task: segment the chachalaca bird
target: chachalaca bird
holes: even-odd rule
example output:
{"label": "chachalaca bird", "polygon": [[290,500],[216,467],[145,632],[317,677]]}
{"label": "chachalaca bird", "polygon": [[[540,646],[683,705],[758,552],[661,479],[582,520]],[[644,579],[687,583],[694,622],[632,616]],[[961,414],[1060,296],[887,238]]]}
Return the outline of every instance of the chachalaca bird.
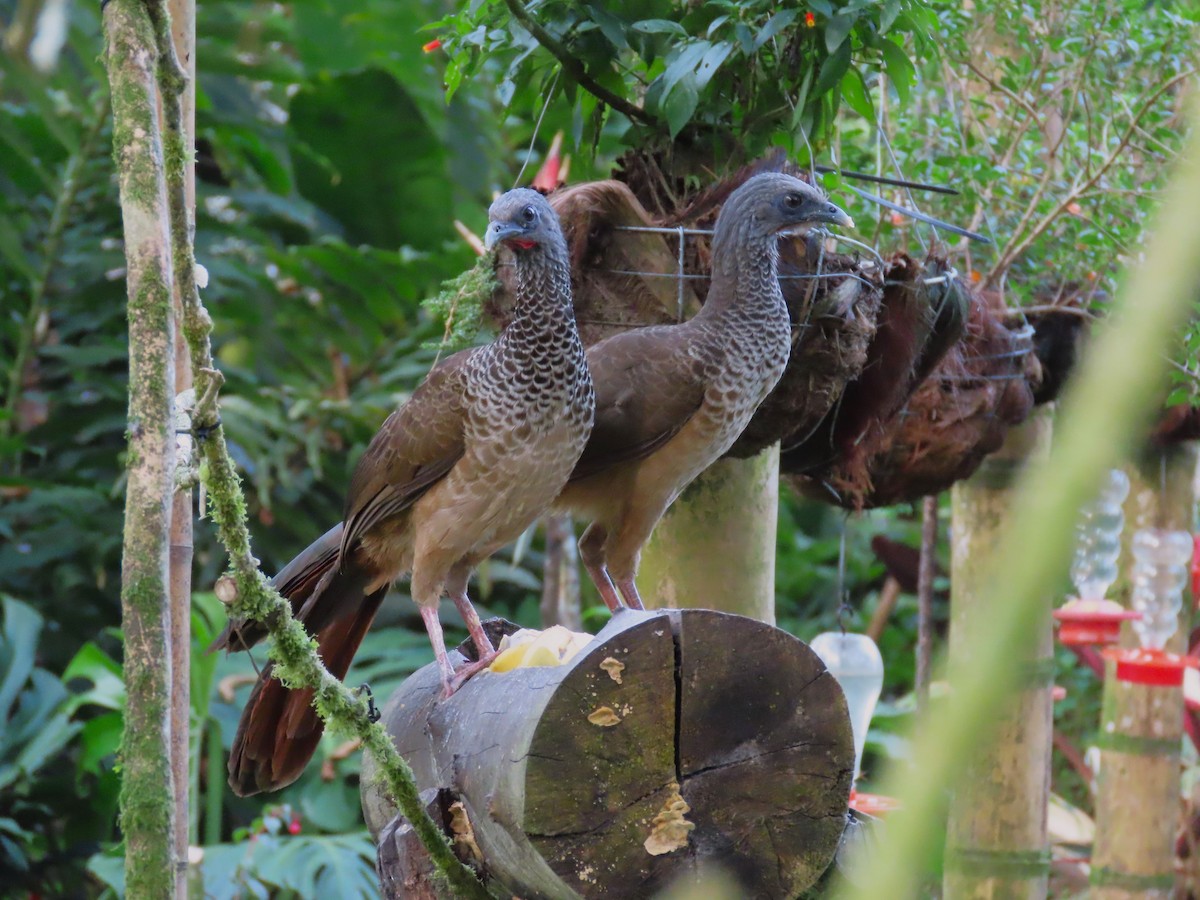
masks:
{"label": "chachalaca bird", "polygon": [[[567,250],[556,214],[539,193],[517,188],[493,202],[485,242],[490,248],[502,242],[513,249],[515,304],[511,322],[491,344],[458,352],[435,366],[409,399],[385,421],[358,463],[350,484],[343,523],[330,530],[282,569],[273,581],[309,632],[316,636],[321,657],[332,674],[342,678],[393,581],[406,573],[434,650],[446,696],[491,659],[495,652],[466,593],[469,576],[476,565],[526,530],[559,494],[583,449],[593,424],[594,395],[574,317]],[[241,717],[229,762],[230,784],[239,796],[286,786],[299,776],[318,744],[323,727],[311,705],[311,690],[291,690],[272,678],[270,664],[261,673]],[[462,614],[478,653],[478,661],[454,672],[447,655],[437,609],[442,593],[447,593]],[[260,622],[233,622],[214,646],[237,650],[251,646],[266,633]]]}
{"label": "chachalaca bird", "polygon": [[852,225],[852,219],[817,189],[789,175],[775,172],[755,175],[731,194],[719,213],[713,238],[711,287],[701,311],[687,322],[632,330],[605,339],[589,348],[587,356],[596,390],[596,420],[592,435],[571,479],[555,506],[591,519],[579,542],[581,559],[610,610],[622,606],[618,591],[630,607],[643,607],[634,581],[641,550],[659,519],[683,489],[732,445],[754,412],[779,379],[789,356],[791,327],[777,276],[779,233],[821,223]]}

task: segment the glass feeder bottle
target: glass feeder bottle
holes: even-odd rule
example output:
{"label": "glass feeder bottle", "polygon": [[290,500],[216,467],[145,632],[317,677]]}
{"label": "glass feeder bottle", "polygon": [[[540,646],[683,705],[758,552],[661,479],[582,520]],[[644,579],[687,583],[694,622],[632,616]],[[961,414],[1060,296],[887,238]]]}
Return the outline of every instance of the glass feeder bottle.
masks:
{"label": "glass feeder bottle", "polygon": [[1076,544],[1070,574],[1080,600],[1095,602],[1104,600],[1108,590],[1118,577],[1118,562],[1121,551],[1121,536],[1124,522],[1123,503],[1131,488],[1128,476],[1121,469],[1111,469],[1105,476],[1098,496],[1081,509],[1076,529]]}
{"label": "glass feeder bottle", "polygon": [[1161,651],[1177,629],[1183,602],[1183,590],[1188,578],[1193,545],[1189,532],[1158,529],[1142,529],[1133,534],[1132,550],[1133,557],[1131,607],[1142,616],[1131,623],[1143,650]]}
{"label": "glass feeder bottle", "polygon": [[810,647],[822,660],[841,687],[846,699],[851,723],[855,753],[853,776],[856,781],[860,773],[861,762],[868,727],[882,690],[884,670],[882,658],[876,643],[868,635],[834,632],[824,632],[812,640]]}

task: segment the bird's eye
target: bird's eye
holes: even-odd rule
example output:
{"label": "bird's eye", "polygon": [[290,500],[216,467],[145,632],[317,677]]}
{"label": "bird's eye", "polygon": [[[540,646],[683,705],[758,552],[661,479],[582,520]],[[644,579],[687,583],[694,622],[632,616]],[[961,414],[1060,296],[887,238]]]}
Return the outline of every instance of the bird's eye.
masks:
{"label": "bird's eye", "polygon": [[522,210],[521,215],[524,221],[528,223],[532,223],[536,219],[537,215],[535,209],[531,206],[527,206]]}
{"label": "bird's eye", "polygon": [[785,195],[783,202],[785,207],[792,210],[798,209],[802,205],[803,200],[800,194],[792,192]]}

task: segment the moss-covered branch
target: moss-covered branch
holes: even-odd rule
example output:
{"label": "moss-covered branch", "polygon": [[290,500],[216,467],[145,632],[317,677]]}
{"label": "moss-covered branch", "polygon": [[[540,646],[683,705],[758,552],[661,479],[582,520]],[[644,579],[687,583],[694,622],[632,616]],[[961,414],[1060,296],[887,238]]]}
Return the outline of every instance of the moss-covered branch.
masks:
{"label": "moss-covered branch", "polygon": [[275,676],[289,686],[314,688],[314,708],[333,731],[358,737],[375,759],[400,809],[410,822],[457,898],[491,898],[472,871],[458,860],[442,832],[421,803],[411,770],[381,726],[371,721],[365,704],[326,670],[317,653],[315,642],[292,616],[289,603],[266,580],[251,552],[244,499],[239,478],[233,466],[218,417],[217,398],[223,379],[212,363],[210,336],[212,322],[201,301],[195,284],[195,260],[188,227],[184,181],[184,151],[180,97],[187,79],[174,54],[166,5],[160,0],[149,4],[159,56],[165,125],[164,136],[174,269],[183,302],[183,331],[190,349],[197,399],[192,421],[202,456],[200,475],[208,490],[210,509],[221,540],[230,556],[232,570],[220,593],[227,602],[231,616],[267,622],[273,639],[270,655]]}
{"label": "moss-covered branch", "polygon": [[132,899],[173,897],[173,786],[168,739],[170,674],[168,584],[168,536],[175,456],[173,425],[174,376],[170,254],[164,187],[164,164],[155,95],[155,42],[147,12],[140,0],[113,0],[105,10],[106,63],[112,96],[114,157],[118,169],[127,269],[130,373],[126,506],[122,572],[122,620],[124,639],[124,673],[127,695],[122,748],[121,826],[126,842],[126,895]]}

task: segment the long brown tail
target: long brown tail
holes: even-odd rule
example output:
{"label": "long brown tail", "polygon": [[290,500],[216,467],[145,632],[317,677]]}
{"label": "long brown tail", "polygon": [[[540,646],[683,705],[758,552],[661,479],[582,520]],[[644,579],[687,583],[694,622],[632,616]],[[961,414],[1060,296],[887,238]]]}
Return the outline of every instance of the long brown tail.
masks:
{"label": "long brown tail", "polygon": [[[229,785],[240,797],[279,789],[298,779],[315,751],[323,732],[323,723],[311,706],[313,693],[311,689],[291,690],[272,677],[272,667],[269,663],[262,671],[242,713],[228,765]],[[318,651],[328,670],[339,679],[344,677],[387,592],[385,587],[360,599],[357,611],[338,618],[317,633]]]}

